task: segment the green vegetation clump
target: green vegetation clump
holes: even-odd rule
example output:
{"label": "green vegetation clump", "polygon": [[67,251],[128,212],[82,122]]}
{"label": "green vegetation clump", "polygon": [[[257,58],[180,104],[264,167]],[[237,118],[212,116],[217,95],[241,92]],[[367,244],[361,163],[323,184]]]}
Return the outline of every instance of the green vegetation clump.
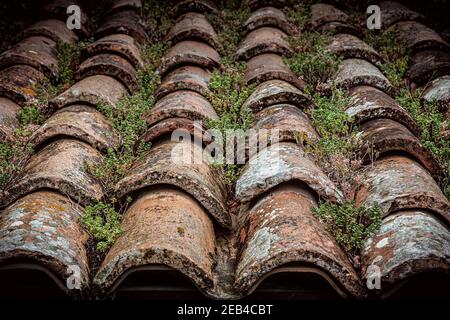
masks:
{"label": "green vegetation clump", "polygon": [[404,87],[396,98],[400,105],[404,107],[410,114],[415,121],[419,126],[421,130],[421,137],[422,143],[433,155],[440,165],[444,172],[444,176],[440,182],[441,188],[450,200],[450,189],[449,185],[450,167],[450,141],[443,136],[441,131],[444,126],[450,126],[450,119],[440,112],[437,102],[430,102],[422,101],[421,96],[421,90],[411,91],[405,88]]}
{"label": "green vegetation clump", "polygon": [[382,210],[377,204],[369,208],[364,206],[357,207],[354,201],[347,201],[341,204],[335,204],[328,202],[323,202],[317,207],[313,207],[312,210],[315,216],[324,223],[325,227],[335,238],[338,243],[349,253],[356,256],[362,247],[366,239],[372,236],[378,231],[381,226],[382,218]]}
{"label": "green vegetation clump", "polygon": [[329,35],[315,32],[305,32],[299,37],[290,37],[290,43],[295,53],[290,57],[285,57],[285,62],[294,73],[301,77],[314,89],[320,84],[328,80],[337,70],[342,59],[326,48],[326,45],[330,42],[331,38]]}
{"label": "green vegetation clump", "polygon": [[[220,131],[225,142],[227,140],[228,130],[241,130],[244,132],[250,128],[253,121],[253,116],[251,112],[248,108],[242,106],[254,90],[254,85],[247,85],[245,80],[244,73],[246,67],[244,63],[236,63],[225,64],[225,69],[222,71],[215,70],[209,82],[206,96],[219,116],[218,120],[212,120],[208,122],[208,127]],[[233,164],[227,164],[225,165],[218,165],[225,170],[225,182],[229,187],[233,186],[239,175],[241,166]]]}
{"label": "green vegetation clump", "polygon": [[75,82],[74,77],[74,72],[78,67],[81,61],[81,51],[85,48],[95,40],[91,38],[84,41],[79,41],[73,44],[70,43],[60,42],[57,43],[57,55],[59,75],[60,76],[59,83],[59,91],[66,88],[71,85]]}
{"label": "green vegetation clump", "polygon": [[289,21],[299,28],[299,30],[304,30],[311,17],[311,12],[310,7],[313,1],[309,0],[310,1],[302,1],[302,3],[296,4],[289,9],[286,13],[287,17],[288,17]]}
{"label": "green vegetation clump", "polygon": [[313,144],[306,144],[305,151],[310,154],[315,161],[330,178],[344,193],[347,198],[352,199],[354,195],[354,188],[359,178],[358,171],[361,167],[362,163],[361,158],[359,153],[362,146],[362,142],[353,124],[353,119],[344,112],[350,102],[350,98],[347,93],[334,87],[330,96],[323,96],[317,93],[313,95],[313,100],[316,108],[306,111],[320,136],[319,140]]}
{"label": "green vegetation clump", "polygon": [[138,80],[141,88],[131,95],[123,97],[115,107],[108,104],[100,103],[96,107],[111,121],[114,131],[119,135],[121,142],[121,147],[117,150],[110,148],[100,164],[86,163],[85,166],[87,171],[100,182],[104,190],[105,195],[103,200],[95,204],[86,207],[82,220],[83,225],[95,240],[97,251],[104,252],[112,245],[122,232],[120,224],[122,216],[131,200],[129,197],[124,205],[115,199],[113,190],[116,183],[126,175],[135,161],[143,156],[146,151],[150,148],[150,144],[144,142],[139,139],[147,129],[147,124],[143,115],[150,110],[155,102],[154,93],[160,83],[160,77],[155,71],[168,46],[157,44],[146,46],[142,51],[142,56],[145,62],[145,69],[138,70]]}
{"label": "green vegetation clump", "polygon": [[409,67],[409,56],[410,52],[405,44],[398,40],[393,32],[375,33],[377,31],[367,30],[365,36],[364,41],[373,47],[383,58],[384,62],[380,67],[381,71],[386,75],[392,84],[398,88],[404,85],[403,80],[405,77]]}
{"label": "green vegetation clump", "polygon": [[218,52],[223,59],[230,61],[231,58],[236,51],[239,43],[243,37],[242,27],[250,15],[249,9],[241,7],[238,0],[237,2],[230,1],[227,6],[222,8],[216,13],[212,13],[208,15],[208,19],[217,33],[219,40],[219,45]]}
{"label": "green vegetation clump", "polygon": [[[100,252],[105,252],[116,240],[123,232],[121,225],[121,213],[118,212],[114,206],[114,202],[110,203],[98,202],[97,204],[86,207],[83,215],[81,219],[82,223],[96,240],[96,249]],[[126,208],[119,211],[124,212]],[[130,199],[127,204],[131,201]]]}

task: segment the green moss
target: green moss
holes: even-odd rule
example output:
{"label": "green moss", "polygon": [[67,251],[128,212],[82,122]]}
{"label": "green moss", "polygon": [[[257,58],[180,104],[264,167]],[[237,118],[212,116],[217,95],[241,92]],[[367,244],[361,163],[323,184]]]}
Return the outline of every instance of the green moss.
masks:
{"label": "green moss", "polygon": [[285,57],[285,62],[292,71],[297,75],[302,78],[314,89],[321,83],[326,81],[337,71],[338,67],[342,60],[340,57],[334,54],[326,48],[326,45],[332,38],[328,35],[315,32],[305,32],[299,37],[290,37],[290,43],[295,53],[290,57]]}
{"label": "green moss", "polygon": [[441,131],[445,124],[448,126],[450,125],[450,119],[444,115],[439,111],[438,104],[434,102],[423,102],[421,99],[421,90],[417,90],[412,92],[405,88],[404,87],[396,98],[400,105],[406,109],[421,129],[421,139],[423,144],[433,155],[440,164],[444,172],[444,176],[440,182],[442,189],[447,196],[450,199],[449,186],[448,187],[450,172],[450,142],[443,137]]}
{"label": "green moss", "polygon": [[358,255],[366,239],[374,235],[380,228],[382,220],[382,212],[379,206],[375,205],[369,208],[362,206],[357,207],[353,201],[348,201],[341,204],[335,204],[328,202],[323,202],[317,207],[313,207],[312,211],[317,218],[324,223],[325,227],[335,238],[338,243],[348,252],[354,255]]}
{"label": "green moss", "polygon": [[393,85],[397,87],[401,87],[409,67],[409,55],[410,53],[406,45],[397,39],[396,38],[394,33],[388,32],[378,33],[377,31],[367,30],[365,34],[364,41],[370,45],[382,56],[385,61],[380,67],[381,71],[385,74]]}
{"label": "green moss", "polygon": [[[254,90],[254,85],[247,86],[244,75],[246,66],[244,63],[231,63],[226,65],[223,71],[214,71],[208,85],[206,96],[216,111],[219,117],[217,120],[212,120],[208,122],[207,127],[221,131],[225,142],[230,130],[240,130],[244,131],[249,130],[253,121],[253,116],[250,110],[242,106]],[[225,181],[227,185],[232,186],[237,179],[240,171],[240,166],[236,165],[219,165],[225,169]]]}
{"label": "green moss", "polygon": [[59,83],[60,87],[67,87],[75,82],[74,77],[74,72],[78,67],[80,63],[81,54],[82,50],[95,40],[91,38],[84,41],[79,41],[73,44],[62,42],[57,42],[57,53],[59,76],[60,76]]}
{"label": "green moss", "polygon": [[111,203],[100,202],[94,205],[87,206],[81,219],[82,224],[96,241],[96,249],[100,252],[106,251],[117,239],[123,232],[121,225],[121,215],[127,208],[123,208],[120,213]]}

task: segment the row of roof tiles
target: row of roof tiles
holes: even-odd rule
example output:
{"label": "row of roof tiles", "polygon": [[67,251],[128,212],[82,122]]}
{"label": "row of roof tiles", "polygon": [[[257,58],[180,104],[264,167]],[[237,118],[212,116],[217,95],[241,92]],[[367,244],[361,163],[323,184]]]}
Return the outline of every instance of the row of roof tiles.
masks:
{"label": "row of roof tiles", "polygon": [[[203,13],[216,10],[214,4],[204,0],[179,2],[171,12],[178,19],[165,38],[173,43],[158,69],[163,81],[156,93],[158,101],[146,117],[149,127],[144,140],[154,142],[154,146],[116,186],[117,197],[136,196],[123,218],[124,233],[111,249],[91,283],[88,259],[85,247],[88,238],[78,222],[83,207],[103,197],[102,186],[85,172],[84,161],[99,163],[106,149],[121,144],[109,122],[94,106],[99,101],[115,106],[121,97],[137,90],[136,69],[142,65],[139,48],[148,41],[136,11],[141,1],[116,1],[109,17],[96,33],[97,40],[83,52],[84,60],[76,74],[79,81],[50,103],[50,112],[57,110],[33,135],[33,140],[39,147],[18,178],[2,195],[0,259],[5,266],[23,258],[44,266],[49,274],[55,275],[64,292],[67,266],[76,265],[81,269],[83,291],[93,286],[106,294],[119,290],[133,273],[169,268],[185,274],[206,295],[217,298],[235,298],[251,294],[264,279],[277,272],[318,273],[340,296],[361,298],[369,294],[362,281],[368,277],[367,266],[379,265],[384,283],[395,284],[420,272],[448,271],[450,239],[448,227],[449,204],[433,178],[441,174],[437,163],[417,138],[419,129],[407,112],[392,99],[395,89],[377,67],[381,60],[380,55],[354,35],[360,35],[343,12],[331,6],[319,4],[313,6],[310,27],[321,32],[331,31],[335,34],[329,49],[346,57],[333,80],[341,87],[349,90],[355,98],[347,111],[362,124],[360,128],[366,140],[372,142],[381,155],[368,169],[356,196],[357,204],[380,203],[385,216],[381,231],[368,242],[363,252],[363,272],[361,277],[341,248],[310,211],[320,198],[339,202],[343,200],[343,194],[294,140],[299,132],[317,140],[318,134],[302,110],[314,107],[303,91],[306,83],[291,72],[283,61],[283,55],[293,52],[285,38],[296,32],[278,6],[284,6],[281,1],[246,1],[253,13],[245,24],[247,32],[234,57],[247,61],[246,80],[258,86],[245,105],[255,113],[254,128],[277,128],[283,132],[281,141],[271,145],[250,159],[236,185],[237,198],[243,203],[238,218],[232,215],[227,205],[222,172],[205,164],[176,165],[169,159],[178,144],[165,139],[176,127],[193,131],[193,120],[217,119],[217,114],[204,95],[212,70],[220,67],[217,35]],[[22,38],[17,48],[31,37],[46,37],[47,45],[33,46],[34,50],[47,59],[34,60],[26,53],[19,63],[1,71],[0,76],[23,85],[13,88],[26,88],[30,81],[41,82],[45,76],[57,75],[57,70],[50,67],[55,58],[52,28],[43,21],[33,36]],[[28,90],[13,91],[1,82],[5,110],[16,110],[33,96]],[[413,20],[420,16],[399,5],[390,2],[380,4],[391,25],[406,17]],[[64,28],[64,41],[76,41],[76,35]],[[8,74],[13,67],[31,70]],[[229,234],[228,241],[219,241],[222,233]],[[274,152],[280,155],[280,162],[274,164]],[[20,56],[20,50],[13,47],[9,52]],[[421,50],[429,50],[429,45],[416,45]],[[190,142],[192,150],[201,147]],[[383,156],[400,152],[404,155]]]}

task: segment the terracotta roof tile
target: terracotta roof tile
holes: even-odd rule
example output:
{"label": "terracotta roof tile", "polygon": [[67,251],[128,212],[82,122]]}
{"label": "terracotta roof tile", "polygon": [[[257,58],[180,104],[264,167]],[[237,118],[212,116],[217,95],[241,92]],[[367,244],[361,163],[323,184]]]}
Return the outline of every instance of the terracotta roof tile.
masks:
{"label": "terracotta roof tile", "polygon": [[274,27],[279,29],[290,35],[296,34],[298,32],[293,24],[289,22],[284,12],[279,9],[272,7],[264,7],[254,11],[244,24],[244,28],[247,33],[262,27]]}
{"label": "terracotta roof tile", "polygon": [[100,153],[85,143],[76,140],[68,139],[61,139],[49,144],[32,156],[18,176],[3,193],[0,198],[0,206],[8,205],[22,196],[34,191],[45,188],[49,189],[58,190],[62,193],[68,195],[81,204],[86,205],[93,201],[99,200],[103,195],[103,190],[101,185],[86,172],[85,163],[100,163],[102,156]]}
{"label": "terracotta roof tile", "polygon": [[212,273],[215,257],[215,238],[213,226],[204,208],[193,198],[181,191],[163,187],[150,191],[145,191],[134,202],[126,212],[122,223],[124,234],[117,241],[105,259],[95,278],[95,283],[103,289],[111,290],[118,286],[127,274],[147,268],[151,270],[151,266],[164,265],[184,273],[201,289],[207,292],[213,287],[213,277]]}
{"label": "terracotta roof tile", "polygon": [[258,85],[266,81],[278,79],[283,80],[292,84],[301,90],[305,89],[306,83],[294,74],[283,61],[282,57],[277,54],[270,54],[259,54],[247,61],[247,69],[245,75],[246,81],[250,84],[254,84]]}
{"label": "terracotta roof tile", "polygon": [[289,55],[293,52],[287,40],[288,35],[279,29],[271,27],[262,27],[248,33],[240,44],[235,54],[235,59],[242,60],[248,60],[257,55],[264,53],[274,53],[282,55]]}
{"label": "terracotta roof tile", "polygon": [[[206,14],[219,10],[213,2],[206,0],[182,0],[173,4],[171,14],[177,19],[164,39],[171,45],[156,68],[162,82],[154,95],[156,104],[144,115],[148,128],[139,139],[153,144],[110,191],[88,173],[86,163],[99,164],[109,148],[120,149],[122,142],[117,131],[96,106],[103,102],[114,109],[122,98],[138,89],[137,70],[146,66],[139,51],[150,41],[140,18],[141,0],[116,0],[106,13],[104,23],[95,33],[96,41],[83,50],[76,83],[52,100],[46,113],[50,116],[30,137],[36,149],[25,166],[0,194],[0,278],[13,268],[23,276],[28,267],[45,273],[64,294],[91,297],[93,292],[103,297],[121,292],[142,289],[163,271],[186,277],[194,289],[211,298],[234,299],[255,295],[276,275],[316,275],[310,283],[323,291],[323,283],[335,294],[345,298],[388,297],[404,284],[414,283],[418,275],[449,274],[450,248],[450,204],[437,183],[444,175],[434,157],[420,142],[421,130],[409,113],[394,100],[397,90],[377,66],[383,62],[381,56],[361,38],[361,31],[348,14],[329,4],[313,4],[308,30],[334,34],[329,49],[344,58],[337,72],[322,89],[327,93],[333,80],[353,97],[345,113],[354,118],[364,143],[362,154],[369,148],[374,157],[364,159],[355,199],[357,206],[379,204],[383,212],[382,228],[365,243],[361,256],[361,271],[356,258],[346,254],[312,211],[319,201],[342,202],[345,196],[305,150],[320,138],[308,115],[314,106],[305,92],[306,83],[289,69],[283,59],[293,53],[286,36],[298,34],[287,18],[283,7],[293,5],[285,0],[245,0],[241,6],[252,11],[248,20],[241,26],[244,33],[234,58],[246,61],[245,81],[256,88],[243,106],[253,113],[252,129],[276,129],[280,131],[279,141],[272,139],[255,154],[246,148],[246,163],[235,186],[226,186],[224,172],[203,159],[197,162],[183,162],[183,156],[198,156],[212,140],[212,136],[202,136],[212,120],[220,118],[205,95],[214,69],[224,70],[217,49],[222,45]],[[73,32],[64,27],[68,4],[80,4],[75,0],[54,0],[44,8],[42,19],[18,35],[17,43],[0,56],[0,139],[13,139],[12,131],[18,126],[17,112],[28,103],[36,101],[36,89],[47,77],[58,80],[55,41],[74,43],[91,35],[90,24],[83,10],[82,30]],[[448,112],[449,59],[448,44],[434,31],[425,25],[423,16],[397,3],[382,2],[384,28],[389,26],[414,51],[408,77],[416,84],[424,86],[423,100],[438,99],[443,113]],[[121,200],[133,195],[133,201],[124,211],[122,223],[123,232],[96,270],[88,250],[92,245],[80,223],[84,207],[100,200],[109,193]],[[383,288],[375,293],[366,289],[364,282],[370,278],[373,265],[380,268]],[[81,269],[81,290],[67,290],[67,268],[75,266]],[[189,133],[197,140],[170,141],[169,137],[177,128]],[[140,273],[146,278],[136,288],[127,287],[127,282]],[[300,292],[307,284],[290,281]],[[161,276],[158,281],[165,286],[171,281]],[[231,203],[227,193],[236,193],[235,202]]]}
{"label": "terracotta roof tile", "polygon": [[[365,295],[365,290],[347,257],[342,251],[333,238],[313,215],[310,208],[316,205],[314,195],[303,188],[297,187],[282,187],[271,190],[265,195],[247,212],[244,225],[240,232],[239,242],[242,247],[237,266],[235,286],[240,290],[247,293],[252,291],[259,282],[271,273],[280,272],[314,272],[322,275],[340,295],[346,297],[348,292],[353,296],[361,297]],[[290,262],[291,265],[283,267]]]}
{"label": "terracotta roof tile", "polygon": [[190,12],[179,17],[177,22],[173,26],[165,36],[164,41],[169,41],[173,44],[185,40],[198,40],[204,42],[217,49],[219,44],[218,36],[209,22],[203,14]]}
{"label": "terracotta roof tile", "polygon": [[[146,187],[165,184],[175,186],[182,189],[196,198],[220,224],[226,227],[231,227],[231,219],[228,211],[226,208],[226,201],[225,188],[221,179],[221,172],[211,167],[202,158],[186,163],[185,157],[190,154],[194,157],[202,154],[203,150],[200,146],[189,141],[184,141],[180,144],[176,142],[168,141],[154,146],[145,156],[142,160],[135,164],[128,176],[119,181],[115,188],[118,196],[122,197]],[[174,162],[175,158],[179,160]]]}
{"label": "terracotta roof tile", "polygon": [[73,104],[81,104],[96,105],[100,102],[114,107],[127,92],[127,90],[123,84],[117,80],[111,77],[103,75],[96,75],[87,77],[76,83],[71,87],[52,100],[50,104],[55,108],[62,108],[65,106]]}
{"label": "terracotta roof tile", "polygon": [[433,211],[444,219],[450,221],[450,204],[426,169],[413,160],[403,156],[391,155],[377,161],[373,165],[368,167],[362,182],[357,191],[356,200],[357,204],[371,205],[376,203],[380,205],[385,215],[393,213],[400,210],[417,209],[421,209]]}
{"label": "terracotta roof tile", "polygon": [[255,112],[257,112],[265,108],[275,104],[281,104],[285,103],[294,105],[302,109],[312,108],[312,103],[308,97],[301,91],[289,83],[281,80],[269,80],[258,85],[255,90],[250,96],[244,104],[242,108],[248,108]]}
{"label": "terracotta roof tile", "polygon": [[66,281],[70,274],[66,272],[71,268],[78,267],[80,278],[80,289],[83,290],[90,286],[88,260],[85,247],[88,236],[78,223],[82,208],[65,196],[49,191],[38,191],[25,196],[4,210],[0,216],[0,261],[3,270],[7,268],[13,268],[17,270],[35,269],[42,270],[50,275],[60,288],[68,294],[80,294],[79,290],[69,290],[66,286]]}
{"label": "terracotta roof tile", "polygon": [[159,69],[160,74],[163,76],[169,71],[177,67],[184,65],[194,65],[206,68],[211,70],[220,66],[219,56],[216,50],[209,45],[196,41],[187,40],[179,42],[170,48],[164,56],[161,62]]}

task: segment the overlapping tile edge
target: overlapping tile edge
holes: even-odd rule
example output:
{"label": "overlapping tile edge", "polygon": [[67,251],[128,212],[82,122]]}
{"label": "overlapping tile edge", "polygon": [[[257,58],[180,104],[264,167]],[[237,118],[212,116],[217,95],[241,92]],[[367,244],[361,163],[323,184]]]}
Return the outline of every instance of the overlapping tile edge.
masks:
{"label": "overlapping tile edge", "polygon": [[[236,186],[236,194],[243,204],[238,218],[229,214],[221,172],[206,165],[175,165],[168,159],[174,143],[157,139],[167,134],[166,124],[172,121],[189,131],[193,120],[214,118],[218,115],[203,95],[211,70],[220,66],[220,58],[215,48],[217,36],[203,14],[179,11],[195,23],[185,23],[180,18],[168,36],[173,43],[159,68],[163,79],[158,95],[159,100],[148,116],[151,134],[147,135],[155,144],[145,158],[117,186],[117,195],[139,194],[123,218],[124,233],[112,248],[92,282],[89,275],[86,247],[87,235],[77,222],[83,206],[102,197],[102,187],[85,172],[83,163],[100,161],[106,148],[119,145],[110,124],[93,105],[99,100],[114,105],[123,95],[136,90],[135,68],[141,61],[137,48],[146,41],[146,34],[130,16],[138,17],[134,9],[117,7],[111,12],[114,17],[98,30],[105,42],[125,28],[126,45],[111,49],[113,53],[95,49],[96,42],[77,74],[79,81],[52,102],[53,108],[58,109],[32,137],[41,146],[24,169],[16,183],[2,195],[1,203],[5,208],[0,216],[0,261],[3,265],[17,257],[27,257],[44,266],[59,279],[60,285],[68,294],[79,294],[64,287],[69,265],[77,265],[82,272],[82,291],[94,286],[107,294],[119,286],[126,272],[142,266],[166,265],[188,276],[202,292],[213,298],[236,298],[251,294],[261,280],[292,262],[299,264],[293,269],[302,272],[302,262],[322,275],[341,296],[363,298],[369,294],[363,283],[369,275],[369,265],[380,267],[383,283],[394,284],[422,271],[449,271],[450,258],[449,203],[432,177],[441,174],[432,155],[421,146],[414,121],[391,97],[396,90],[375,65],[379,59],[377,53],[344,33],[355,29],[338,10],[316,22],[313,9],[312,24],[319,31],[335,30],[335,48],[346,58],[333,80],[344,89],[349,89],[356,101],[347,111],[361,121],[363,134],[383,155],[369,169],[356,195],[357,204],[380,203],[385,217],[380,232],[366,243],[362,258],[363,267],[361,276],[356,272],[342,249],[311,213],[310,207],[317,205],[318,197],[340,202],[343,195],[292,139],[296,132],[303,132],[314,138],[317,134],[302,110],[312,105],[302,93],[305,84],[288,70],[281,57],[291,50],[285,38],[290,29],[275,8],[267,8],[262,1],[248,1],[254,15],[259,10],[278,18],[248,23],[248,32],[236,54],[236,58],[247,60],[247,81],[258,86],[248,102],[259,123],[285,131],[280,142],[269,146],[251,160],[264,165],[246,166]],[[425,40],[412,44],[415,51],[410,74],[421,85],[433,80],[427,91],[429,96],[449,100],[441,86],[448,89],[448,60],[433,57],[448,57],[441,40]],[[31,71],[18,71],[19,82],[42,81],[44,75],[56,77],[51,56],[46,60],[22,60],[17,68],[24,68]],[[1,82],[2,104],[16,110],[32,97]],[[392,11],[389,27],[404,23],[395,19],[395,10],[403,12],[400,17],[416,20],[420,15],[386,2],[381,10]],[[232,255],[221,256],[228,248],[218,248],[216,235],[224,232],[238,234],[227,246]],[[235,259],[233,283],[223,283],[222,266]],[[272,152],[280,152],[282,165],[271,165]],[[76,34],[52,35],[66,41],[74,41]],[[422,64],[422,55],[430,56],[436,64]],[[209,1],[197,1],[204,4],[194,8],[215,8]],[[15,65],[0,72],[11,72]]]}

